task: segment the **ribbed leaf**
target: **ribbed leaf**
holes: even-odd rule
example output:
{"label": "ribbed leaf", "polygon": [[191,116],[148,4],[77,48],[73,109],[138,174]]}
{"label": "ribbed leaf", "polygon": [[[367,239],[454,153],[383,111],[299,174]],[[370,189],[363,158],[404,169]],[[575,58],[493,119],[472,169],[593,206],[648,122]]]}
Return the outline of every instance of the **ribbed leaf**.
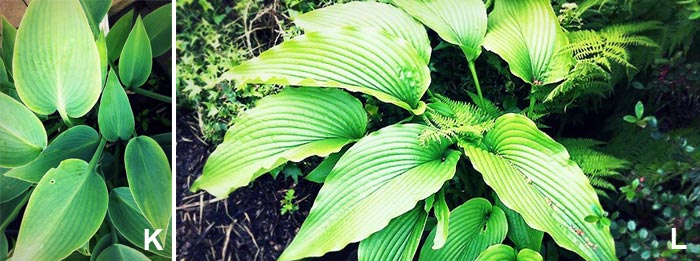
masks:
{"label": "ribbed leaf", "polygon": [[[483,250],[492,245],[501,243],[505,239],[508,228],[505,215],[501,209],[492,205],[485,198],[475,198],[466,202],[452,211],[450,215],[449,229],[450,233],[444,246],[437,250],[432,249],[430,244],[425,244],[422,249],[420,255],[420,260],[474,260]],[[426,242],[432,242],[436,233],[436,229],[433,229]]]}
{"label": "ribbed leaf", "polygon": [[497,54],[507,62],[512,73],[530,84],[540,85],[558,82],[566,76],[573,61],[571,52],[565,50],[568,44],[568,40],[559,24],[558,18],[554,12],[549,0],[531,0],[527,1],[495,0],[493,11],[489,14],[488,23],[488,30],[483,46],[488,50]]}
{"label": "ribbed leaf", "polygon": [[70,117],[76,118],[84,115],[97,103],[101,90],[101,78],[99,54],[87,19],[78,0],[55,1],[51,0],[32,0],[22,20],[22,24],[17,33],[13,66],[13,74],[17,91],[24,104],[33,111],[39,114],[48,115],[58,110],[62,118],[66,119]]}
{"label": "ribbed leaf", "polygon": [[297,162],[314,155],[325,157],[340,150],[345,145],[362,137],[365,133],[367,122],[366,113],[358,100],[342,90],[313,88],[286,88],[281,93],[263,98],[256,106],[237,119],[237,123],[227,132],[223,143],[219,145],[206,162],[202,175],[192,185],[192,191],[203,189],[220,198],[224,198],[235,189],[246,185],[251,181],[288,161]]}
{"label": "ribbed leaf", "polygon": [[150,261],[150,259],[146,256],[140,252],[134,249],[124,245],[119,244],[115,244],[107,248],[102,251],[96,261],[113,261],[118,260],[141,261]]}
{"label": "ribbed leaf", "polygon": [[427,218],[427,214],[422,203],[418,203],[414,209],[390,221],[386,227],[360,242],[358,250],[358,260],[361,261],[395,261],[399,260],[404,261],[412,261],[419,244]]}
{"label": "ribbed leaf", "polygon": [[336,87],[371,95],[384,102],[392,103],[417,115],[424,113],[425,105],[420,99],[430,84],[429,70],[425,61],[407,41],[387,33],[370,28],[336,28],[317,32],[311,32],[287,41],[264,52],[260,56],[243,63],[222,75],[222,79],[230,80],[235,79],[245,83],[263,83],[302,86],[327,87]]}
{"label": "ribbed leaf", "polygon": [[426,1],[404,0],[394,0],[393,2],[407,12],[438,33],[441,38],[448,42],[459,46],[463,51],[470,62],[475,61],[482,51],[481,46],[483,42],[487,28],[487,15],[485,6],[483,0],[436,0]]}
{"label": "ribbed leaf", "polygon": [[67,130],[58,135],[40,155],[33,161],[27,165],[10,170],[4,175],[34,183],[38,183],[47,171],[58,166],[63,161],[70,158],[81,159],[87,161],[91,158],[97,147],[100,139],[96,131],[90,127],[85,125],[78,125]]}
{"label": "ribbed leaf", "polygon": [[98,123],[100,128],[100,132],[107,141],[114,142],[118,140],[128,140],[134,132],[135,124],[133,113],[127,95],[113,70],[110,70],[109,76],[104,90],[102,96],[98,114]]}
{"label": "ribbed leaf", "polygon": [[[147,229],[152,233],[156,230],[146,219],[141,211],[138,207],[128,187],[120,187],[112,190],[109,197],[109,208],[108,213],[110,219],[119,233],[130,242],[137,246],[143,246],[143,240],[144,230]],[[157,250],[152,244],[148,251],[166,257],[171,257],[172,241],[171,229],[165,229],[160,233],[168,235],[165,241],[159,240],[164,250]]]}
{"label": "ribbed leaf", "polygon": [[418,136],[428,126],[416,124],[399,124],[386,127],[363,138],[350,148],[341,158],[329,175],[320,191],[308,216],[295,238],[279,258],[281,260],[294,260],[306,257],[321,256],[327,252],[339,250],[352,242],[357,242],[386,227],[390,220],[412,209],[418,201],[424,199],[439,190],[445,181],[453,177],[460,153],[446,148],[451,144],[443,139],[421,145]]}
{"label": "ribbed leaf", "polygon": [[342,150],[342,151],[331,154],[327,157],[313,170],[305,177],[307,180],[318,183],[323,183],[328,175],[335,166],[346,150]]}
{"label": "ribbed leaf", "polygon": [[435,199],[433,206],[435,216],[437,220],[437,223],[435,227],[436,233],[433,242],[432,249],[438,249],[443,247],[448,237],[450,212],[446,202],[444,192],[444,188],[436,194]]}
{"label": "ribbed leaf", "polygon": [[80,0],[80,4],[81,4],[88,20],[93,33],[96,37],[100,32],[99,25],[107,13],[109,9],[112,4],[112,0]]}
{"label": "ribbed leaf", "polygon": [[23,218],[13,256],[13,260],[58,260],[67,257],[70,253],[84,245],[96,233],[106,214],[108,201],[107,189],[104,180],[96,173],[88,169],[88,164],[81,160],[69,159],[62,162],[58,168],[51,169],[38,184],[28,203]]}
{"label": "ribbed leaf", "polygon": [[[0,168],[0,204],[7,202],[17,197],[27,190],[31,184],[31,183],[12,177],[8,177],[4,175],[8,170],[4,168]],[[1,211],[7,211],[6,209]]]}
{"label": "ribbed leaf", "polygon": [[515,245],[519,249],[523,249],[527,248],[539,251],[541,247],[544,233],[541,231],[531,228],[524,220],[520,214],[503,205],[503,204],[497,196],[495,198],[497,206],[503,210],[507,218],[509,230],[507,236]]}
{"label": "ribbed leaf", "polygon": [[147,81],[152,69],[152,53],[149,38],[142,20],[140,16],[136,20],[136,21],[124,44],[119,61],[119,77],[124,85],[128,87],[138,87],[142,85]]}
{"label": "ribbed leaf", "polygon": [[12,65],[14,49],[14,45],[16,38],[16,33],[17,31],[15,27],[6,20],[4,16],[2,18],[2,52],[1,54],[7,70],[11,75],[12,71]]}
{"label": "ribbed leaf", "polygon": [[0,93],[0,133],[0,167],[18,167],[26,164],[34,160],[47,145],[47,136],[41,121],[28,109],[24,105],[7,95]]}
{"label": "ribbed leaf", "polygon": [[134,10],[132,9],[121,17],[111,28],[107,36],[107,48],[108,52],[109,60],[113,62],[117,60],[121,54],[123,49],[124,44],[131,30],[133,24],[134,18]]}
{"label": "ribbed leaf", "polygon": [[541,255],[537,252],[533,250],[529,249],[522,249],[520,252],[516,253],[516,250],[509,246],[501,244],[497,244],[489,247],[479,255],[476,261],[496,261],[494,260],[503,261],[542,261],[543,259]]}
{"label": "ribbed leaf", "polygon": [[153,58],[161,55],[168,51],[172,46],[172,16],[173,12],[171,3],[162,6],[145,16],[143,20],[144,26],[148,34],[150,42]]}
{"label": "ribbed leaf", "polygon": [[544,259],[543,258],[540,253],[531,249],[521,249],[518,253],[517,257],[517,261],[541,261]]}
{"label": "ribbed leaf", "polygon": [[[294,23],[302,28],[307,32],[326,30],[335,27],[343,27],[347,26],[366,27],[383,30],[390,34],[409,41],[410,43],[427,64],[430,60],[431,48],[427,33],[423,25],[401,10],[393,6],[387,4],[374,2],[352,2],[344,4],[338,4],[323,8],[317,9],[294,18]],[[484,21],[484,32],[486,24]],[[485,14],[483,20],[486,21]]]}
{"label": "ribbed leaf", "polygon": [[612,237],[608,227],[599,228],[596,224],[583,221],[587,215],[596,215],[594,209],[602,209],[594,190],[581,170],[570,158],[565,148],[538,129],[534,123],[524,116],[510,113],[498,118],[493,129],[485,136],[482,147],[467,143],[461,144],[475,168],[483,174],[484,181],[497,193],[504,205],[520,214],[529,226],[548,233],[559,245],[576,253],[588,260],[616,260],[615,251]]}

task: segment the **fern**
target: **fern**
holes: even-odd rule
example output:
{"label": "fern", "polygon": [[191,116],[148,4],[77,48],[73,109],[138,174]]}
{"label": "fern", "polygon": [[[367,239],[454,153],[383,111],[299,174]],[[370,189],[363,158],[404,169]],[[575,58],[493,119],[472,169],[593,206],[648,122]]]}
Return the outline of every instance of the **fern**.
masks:
{"label": "fern", "polygon": [[619,171],[629,168],[631,163],[628,161],[597,150],[596,147],[605,143],[591,139],[572,139],[568,138],[560,140],[560,143],[566,147],[572,160],[578,164],[589,179],[591,185],[595,188],[598,194],[607,196],[604,190],[615,191],[615,187],[608,179],[615,177],[620,175]]}
{"label": "fern", "polygon": [[500,116],[502,113],[496,106],[489,101],[476,99],[485,109],[476,105],[464,102],[452,100],[444,96],[438,94],[433,97],[433,102],[429,105],[427,110],[423,117],[424,121],[432,128],[427,128],[419,137],[421,143],[425,143],[438,140],[441,138],[453,139],[460,138],[469,140],[480,139],[484,133],[492,128],[496,117]]}

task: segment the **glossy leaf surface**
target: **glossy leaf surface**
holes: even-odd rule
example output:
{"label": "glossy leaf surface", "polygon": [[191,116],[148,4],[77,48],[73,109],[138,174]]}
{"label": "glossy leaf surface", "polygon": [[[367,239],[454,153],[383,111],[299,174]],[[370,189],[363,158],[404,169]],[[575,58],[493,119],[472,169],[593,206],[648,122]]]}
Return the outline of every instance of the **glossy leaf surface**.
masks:
{"label": "glossy leaf surface", "polygon": [[104,90],[102,94],[98,115],[98,121],[100,132],[104,138],[111,142],[119,140],[128,140],[134,132],[135,124],[133,113],[129,100],[119,80],[113,70],[110,70],[109,76]]}
{"label": "glossy leaf surface", "polygon": [[141,17],[137,17],[136,21],[123,46],[120,57],[118,66],[119,68],[119,77],[124,85],[128,87],[138,87],[142,85],[147,81],[152,69],[152,53],[149,38],[143,23]]}
{"label": "glossy leaf surface", "polygon": [[[143,244],[144,229],[149,229],[149,231],[156,231],[153,227],[143,215],[136,203],[128,187],[120,187],[112,190],[109,197],[109,207],[108,214],[118,232],[131,243],[138,246]],[[161,231],[161,233],[167,234],[166,241],[159,239],[159,241],[164,250],[157,250],[153,244],[148,251],[166,257],[171,257],[172,241],[172,237],[169,229]]]}
{"label": "glossy leaf surface", "polygon": [[18,167],[26,164],[37,158],[41,152],[47,145],[47,135],[42,123],[34,114],[21,103],[4,93],[0,93],[0,133],[0,167]]}
{"label": "glossy leaf surface", "polygon": [[390,221],[386,227],[360,242],[358,250],[358,260],[363,261],[378,261],[391,260],[412,261],[418,247],[427,218],[427,214],[423,208],[424,203],[418,203],[414,209]]}
{"label": "glossy leaf surface", "polygon": [[144,17],[143,22],[145,28],[149,38],[153,57],[156,57],[161,55],[168,51],[172,46],[172,12],[172,4],[168,4],[164,5],[153,11]]}

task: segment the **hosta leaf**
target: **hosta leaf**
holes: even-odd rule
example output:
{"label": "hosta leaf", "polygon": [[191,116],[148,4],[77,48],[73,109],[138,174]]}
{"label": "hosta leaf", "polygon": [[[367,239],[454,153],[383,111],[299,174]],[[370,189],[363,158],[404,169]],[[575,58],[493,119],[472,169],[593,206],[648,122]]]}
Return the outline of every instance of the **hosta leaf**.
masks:
{"label": "hosta leaf", "polygon": [[0,168],[0,204],[7,202],[17,197],[26,191],[30,187],[31,183],[18,179],[12,177],[8,177],[4,175],[8,170],[4,168]]}
{"label": "hosta leaf", "polygon": [[561,246],[574,252],[588,260],[616,260],[613,240],[608,227],[599,228],[596,224],[583,221],[586,216],[595,214],[594,209],[602,209],[594,190],[580,168],[571,160],[565,148],[536,127],[534,123],[524,116],[510,113],[498,118],[493,129],[485,136],[482,147],[467,142],[461,144],[471,161],[475,169],[482,173],[485,182],[494,189],[505,206],[519,213],[531,228],[546,232]]}
{"label": "hosta leaf", "polygon": [[13,260],[57,260],[67,257],[70,253],[84,245],[95,234],[102,223],[107,211],[108,198],[107,189],[104,181],[96,172],[89,170],[86,162],[76,159],[69,159],[62,162],[58,167],[49,171],[36,187],[26,207],[13,256]]}
{"label": "hosta leaf", "polygon": [[22,20],[22,25],[17,32],[13,65],[13,74],[17,91],[24,104],[34,112],[45,115],[58,111],[62,118],[66,119],[70,117],[77,118],[83,116],[94,106],[98,99],[101,91],[101,78],[99,54],[86,17],[78,0],[55,1],[51,0],[32,0]]}
{"label": "hosta leaf", "polygon": [[142,85],[147,81],[152,69],[152,53],[149,38],[142,20],[139,15],[122,49],[119,61],[119,77],[124,85],[128,87],[138,87]]}
{"label": "hosta leaf", "polygon": [[0,93],[0,133],[0,167],[18,167],[26,164],[34,160],[47,145],[47,135],[41,121],[28,109],[24,105],[7,95]]}
{"label": "hosta leaf", "polygon": [[145,28],[149,38],[153,57],[156,57],[162,55],[170,49],[172,45],[171,41],[172,31],[172,4],[168,4],[164,5],[153,11],[144,17],[143,22]]}
{"label": "hosta leaf", "polygon": [[330,172],[335,166],[346,150],[344,150],[339,152],[333,153],[327,157],[313,170],[305,177],[307,180],[318,183],[323,183]]}
{"label": "hosta leaf", "polygon": [[202,174],[192,185],[192,191],[203,189],[220,198],[224,198],[238,187],[246,186],[249,182],[288,161],[298,162],[308,157],[316,155],[324,157],[340,150],[345,145],[362,137],[366,131],[367,118],[361,102],[342,90],[334,89],[306,88],[286,88],[281,93],[263,98],[256,106],[237,119],[237,123],[227,132],[223,143],[219,145],[207,161]]}
{"label": "hosta leaf", "polygon": [[423,25],[401,10],[393,6],[387,4],[374,2],[352,2],[344,4],[337,4],[323,8],[317,9],[294,18],[294,23],[308,32],[326,30],[330,28],[337,27],[353,26],[360,27],[368,27],[383,30],[393,35],[406,40],[410,43],[427,64],[430,60],[431,48],[427,33]]}
{"label": "hosta leaf", "polygon": [[102,96],[98,114],[98,121],[100,132],[104,138],[111,142],[114,142],[120,139],[127,140],[134,134],[135,124],[133,113],[127,95],[113,70],[110,70],[109,76],[104,90]]}
{"label": "hosta leaf", "polygon": [[32,191],[31,187],[29,190],[24,192],[20,195],[9,201],[4,203],[0,203],[0,220],[0,232],[5,230],[15,219],[19,213],[23,208],[26,204]]}
{"label": "hosta leaf", "polygon": [[244,83],[263,83],[287,85],[322,87],[336,87],[371,95],[382,101],[394,104],[418,115],[424,113],[425,105],[420,99],[430,84],[429,70],[426,63],[409,43],[405,40],[371,28],[334,28],[318,32],[311,32],[287,41],[264,52],[260,56],[243,63],[222,75],[222,79],[238,80]]}
{"label": "hosta leaf", "polygon": [[[474,260],[479,254],[482,251],[491,245],[500,243],[505,239],[508,228],[505,215],[501,209],[492,205],[485,198],[475,198],[466,202],[452,211],[450,215],[449,235],[445,244],[442,248],[435,250],[431,248],[430,244],[425,244],[422,249],[420,255],[420,260]],[[432,242],[437,230],[435,228],[430,234],[426,242]]]}
{"label": "hosta leaf", "polygon": [[432,249],[438,249],[444,246],[448,236],[449,226],[449,222],[450,212],[445,199],[444,189],[439,191],[436,195],[435,200],[433,206],[435,216],[437,220],[437,224],[435,228],[436,232],[433,242]]}
{"label": "hosta leaf", "polygon": [[492,261],[496,260],[503,261],[542,261],[543,259],[541,255],[537,252],[533,250],[529,249],[522,249],[520,252],[516,253],[515,249],[507,245],[498,244],[489,247],[479,255],[476,261]]}
{"label": "hosta leaf", "polygon": [[404,0],[394,0],[393,2],[407,12],[438,33],[441,38],[448,42],[459,46],[463,51],[469,61],[472,62],[479,56],[482,50],[481,48],[487,28],[487,15],[485,6],[483,0],[436,0],[426,1]]}
{"label": "hosta leaf", "polygon": [[124,44],[132,28],[133,23],[134,19],[134,10],[132,9],[121,17],[115,24],[111,27],[106,39],[107,41],[107,47],[109,60],[113,62],[117,60],[121,54],[123,49]]}
{"label": "hosta leaf", "polygon": [[497,54],[507,62],[512,73],[530,84],[539,85],[557,82],[563,79],[568,72],[573,60],[571,52],[564,50],[569,41],[559,24],[558,18],[554,12],[549,0],[512,1],[508,0],[495,0],[493,11],[489,14],[488,29],[483,46],[488,50]]}
{"label": "hosta leaf", "polygon": [[100,60],[101,82],[101,86],[104,88],[105,83],[107,78],[108,70],[107,72],[109,60],[108,56],[108,52],[106,44],[106,38],[103,34],[99,34],[96,41],[96,45],[98,49],[98,53],[100,58]]}
{"label": "hosta leaf", "polygon": [[9,246],[7,238],[4,232],[5,231],[0,231],[0,260],[4,260],[7,258],[9,249]]}
{"label": "hosta leaf", "polygon": [[294,260],[306,257],[320,256],[327,252],[339,250],[352,242],[357,242],[382,229],[394,218],[412,209],[418,201],[426,198],[439,190],[445,181],[451,179],[455,172],[456,165],[461,153],[446,148],[451,144],[443,139],[438,140],[421,145],[417,137],[428,126],[416,124],[399,124],[383,128],[361,139],[344,154],[328,176],[298,234],[280,257],[280,260]]}
{"label": "hosta leaf", "polygon": [[6,86],[9,85],[10,81],[10,77],[7,72],[4,61],[3,60],[1,56],[0,57],[0,92],[4,92],[2,90],[6,89],[5,85]]}
{"label": "hosta leaf", "polygon": [[[168,230],[171,216],[172,204],[163,204],[163,202],[171,202],[172,181],[171,170],[167,157],[156,141],[147,136],[140,136],[131,139],[125,148],[124,161],[128,183],[132,194],[136,203],[148,221],[157,229]],[[165,238],[165,233],[161,233],[161,239]]]}
{"label": "hosta leaf", "polygon": [[97,147],[100,139],[96,131],[90,127],[85,125],[77,125],[59,134],[39,156],[33,161],[27,165],[10,170],[4,175],[34,183],[38,183],[49,169],[57,167],[63,161],[70,158],[81,159],[87,161],[91,158]]}
{"label": "hosta leaf", "polygon": [[110,246],[102,251],[97,259],[99,261],[127,260],[134,261],[150,261],[150,259],[146,256],[140,252],[134,249],[124,245],[119,244],[115,244]]}
{"label": "hosta leaf", "polygon": [[90,261],[96,261],[101,252],[112,244],[112,233],[108,233],[99,238],[99,239],[93,248],[90,257]]}
{"label": "hosta leaf", "polygon": [[91,30],[96,37],[100,32],[99,25],[107,13],[109,9],[112,4],[112,0],[80,0],[80,3],[82,6],[89,23]]}
{"label": "hosta leaf", "polygon": [[[151,224],[146,220],[136,203],[128,187],[120,187],[112,190],[109,199],[109,217],[112,222],[121,235],[134,245],[143,246],[144,229],[149,229],[152,234],[155,230]],[[157,250],[152,244],[148,251],[166,257],[171,257],[172,237],[170,233],[170,229],[165,229],[160,233],[168,235],[165,241],[159,240],[164,250]]]}
{"label": "hosta leaf", "polygon": [[12,72],[12,65],[14,49],[14,44],[16,39],[16,35],[17,31],[15,27],[6,20],[4,16],[2,18],[2,53],[0,53],[5,63],[5,67],[10,75]]}
{"label": "hosta leaf", "polygon": [[390,221],[386,227],[360,242],[358,250],[358,261],[386,261],[391,260],[412,261],[418,247],[427,218],[427,214],[423,208],[424,204],[419,202],[414,209]]}
{"label": "hosta leaf", "polygon": [[172,162],[171,158],[172,146],[172,142],[171,144],[172,138],[172,133],[168,132],[169,133],[163,133],[150,136],[152,138],[158,143],[166,154],[168,158],[169,162]]}
{"label": "hosta leaf", "polygon": [[496,200],[496,205],[503,210],[506,215],[509,229],[507,236],[515,245],[519,249],[523,249],[527,248],[539,251],[541,247],[544,232],[533,229],[526,223],[520,214],[503,205],[499,198],[495,196]]}

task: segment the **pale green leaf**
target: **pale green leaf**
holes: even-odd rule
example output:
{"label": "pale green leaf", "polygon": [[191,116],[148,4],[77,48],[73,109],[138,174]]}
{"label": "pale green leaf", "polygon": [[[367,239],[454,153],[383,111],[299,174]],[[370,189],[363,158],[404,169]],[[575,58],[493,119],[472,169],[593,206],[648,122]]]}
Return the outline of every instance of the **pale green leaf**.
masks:
{"label": "pale green leaf", "polygon": [[171,3],[164,5],[153,11],[144,17],[143,22],[145,28],[149,38],[153,57],[156,57],[161,55],[168,51],[172,46],[172,16],[173,12]]}
{"label": "pale green leaf", "polygon": [[115,244],[107,248],[102,251],[96,261],[114,261],[118,260],[141,261],[150,261],[150,259],[146,256],[140,252],[134,249],[124,245],[119,244]]}
{"label": "pale green leaf", "polygon": [[524,220],[520,214],[503,205],[503,204],[497,196],[495,198],[497,206],[503,210],[507,218],[509,230],[507,236],[515,245],[519,249],[529,248],[538,251],[540,250],[542,243],[544,232],[531,228]]}
{"label": "pale green leaf", "polygon": [[497,54],[507,62],[512,73],[528,83],[535,85],[540,85],[558,82],[566,76],[573,61],[571,52],[566,50],[568,39],[559,24],[559,20],[553,10],[549,0],[533,0],[525,1],[495,0],[493,11],[489,14],[488,29],[483,46],[488,50]]}
{"label": "pale green leaf", "polygon": [[81,159],[87,161],[91,158],[97,147],[100,139],[96,131],[90,127],[85,125],[78,125],[67,130],[58,135],[34,161],[24,166],[12,169],[4,175],[34,183],[38,183],[49,169],[57,167],[63,161],[70,158]]}
{"label": "pale green leaf", "polygon": [[435,216],[437,220],[436,230],[436,234],[433,242],[432,249],[438,249],[443,247],[448,237],[450,212],[446,202],[445,197],[444,189],[441,189],[436,195],[435,200],[433,206]]}
{"label": "pale green leaf", "polygon": [[[449,233],[446,243],[442,248],[435,250],[431,248],[429,244],[425,244],[422,249],[420,255],[420,260],[462,260],[467,261],[474,260],[483,250],[492,245],[501,243],[505,239],[508,228],[505,215],[501,209],[492,205],[485,198],[474,198],[455,208],[450,214]],[[437,229],[433,229],[426,242],[430,242],[434,239]]]}
{"label": "pale green leaf", "polygon": [[135,126],[134,118],[130,103],[125,91],[113,70],[110,70],[109,76],[104,90],[102,94],[98,115],[98,121],[100,132],[107,141],[114,142],[118,140],[128,140],[134,132]]}
{"label": "pale green leaf", "polygon": [[112,4],[112,0],[80,0],[80,3],[87,18],[91,29],[94,35],[97,36],[100,32],[99,24],[100,24],[105,16],[106,16],[109,9]]}
{"label": "pale green leaf", "polygon": [[452,178],[461,153],[447,148],[451,145],[447,140],[441,139],[421,145],[418,137],[428,126],[415,124],[398,124],[383,128],[361,139],[344,154],[328,176],[298,234],[278,260],[295,260],[307,257],[320,256],[328,252],[340,250],[349,243],[357,242],[382,229],[393,219],[414,208],[417,202],[428,197],[439,190],[446,181]]}
{"label": "pale green leaf", "polygon": [[99,34],[96,41],[96,45],[98,49],[98,53],[100,58],[100,60],[101,82],[101,86],[104,88],[105,83],[107,78],[108,70],[107,72],[109,62],[106,38],[103,34]]}
{"label": "pale green leaf", "polygon": [[602,209],[597,196],[586,177],[575,163],[569,159],[569,155],[565,148],[536,127],[535,123],[524,116],[510,113],[498,118],[493,128],[485,137],[481,146],[468,143],[460,143],[468,155],[475,169],[482,173],[485,182],[494,189],[505,206],[519,213],[530,227],[548,233],[560,246],[575,252],[587,260],[616,260],[613,240],[608,227],[599,227],[595,224],[583,221],[586,216],[595,214],[594,208]]}
{"label": "pale green leaf", "polygon": [[111,27],[106,39],[107,43],[107,47],[109,60],[113,62],[117,60],[121,54],[125,43],[128,36],[132,28],[134,20],[134,10],[132,9],[121,17],[115,24]]}
{"label": "pale green leaf", "polygon": [[[120,187],[112,190],[109,197],[109,208],[108,213],[110,219],[119,233],[130,242],[137,246],[143,246],[144,229],[148,229],[152,233],[156,230],[143,215],[136,203],[128,187]],[[164,229],[161,233],[167,235],[165,241],[159,240],[163,250],[157,250],[155,246],[151,245],[148,251],[166,257],[171,257],[172,241],[171,229]]]}
{"label": "pale green leaf", "polygon": [[227,132],[224,140],[211,155],[204,166],[203,173],[192,185],[192,191],[203,189],[219,198],[224,198],[235,189],[246,185],[251,181],[288,161],[298,162],[313,155],[325,157],[332,153],[340,151],[343,146],[360,138],[366,133],[367,117],[360,101],[340,89],[302,88],[294,88],[288,87],[278,94],[266,97],[259,101],[257,106],[238,118],[236,124]]}
{"label": "pale green leaf", "polygon": [[0,93],[0,133],[0,167],[18,167],[26,164],[34,160],[47,145],[47,135],[41,121],[28,109],[24,105],[7,95]]}
{"label": "pale green leaf", "polygon": [[15,27],[6,20],[4,16],[2,18],[2,53],[0,53],[5,63],[5,66],[8,72],[8,73],[12,74],[12,64],[14,51],[14,47],[16,36],[17,31]]}
{"label": "pale green leaf", "polygon": [[222,75],[221,80],[237,80],[243,83],[262,83],[301,86],[342,88],[355,92],[360,92],[371,95],[384,102],[391,103],[419,115],[425,111],[425,103],[420,100],[430,84],[430,73],[426,63],[406,40],[372,28],[335,28],[317,32],[311,32],[287,41],[264,52],[260,56],[243,63]]}
{"label": "pale green leaf", "polygon": [[517,261],[541,261],[544,259],[543,258],[540,253],[534,250],[530,249],[521,249],[518,253],[517,257]]}
{"label": "pale green leaf", "polygon": [[345,150],[339,152],[333,153],[327,157],[313,170],[305,177],[307,180],[318,183],[323,183],[330,172],[335,166],[340,158],[344,154]]}
{"label": "pale green leaf", "polygon": [[31,183],[15,178],[3,175],[9,170],[5,168],[0,168],[0,204],[10,201],[15,198],[19,196],[27,190],[31,184]]}
{"label": "pale green leaf", "polygon": [[78,0],[55,1],[51,0],[32,0],[29,5],[16,36],[15,53],[13,63],[13,74],[17,91],[19,96],[27,107],[38,114],[47,115],[57,111],[65,119],[82,117],[94,106],[99,98],[101,90],[101,84],[100,59],[96,45],[86,17]]}
{"label": "pale green leaf", "polygon": [[474,62],[482,52],[481,46],[484,40],[488,22],[487,17],[486,8],[482,0],[433,0],[427,1],[405,0],[393,0],[394,3],[432,29],[438,33],[441,38],[448,42],[459,46],[463,51],[466,57],[469,62]]}
{"label": "pale green leaf", "polygon": [[[337,4],[323,8],[317,9],[294,18],[294,23],[308,32],[328,30],[329,28],[351,26],[375,28],[386,32],[390,34],[406,40],[410,43],[427,64],[430,60],[431,48],[427,33],[423,25],[401,10],[393,6],[384,3],[370,2],[352,2],[344,4]],[[484,12],[484,31],[485,33],[486,20]]]}
{"label": "pale green leaf", "polygon": [[422,203],[418,203],[414,209],[399,216],[390,221],[386,227],[365,239],[360,242],[358,250],[358,261],[411,261],[415,255],[427,220],[427,214]]}
{"label": "pale green leaf", "polygon": [[523,249],[518,252],[510,246],[501,244],[497,244],[489,247],[479,255],[476,261],[538,261],[542,261],[543,259],[541,255],[537,252],[533,250],[529,249]]}
{"label": "pale green leaf", "polygon": [[96,172],[89,170],[86,162],[76,159],[69,159],[62,162],[58,168],[51,169],[37,185],[28,203],[24,214],[12,260],[58,260],[66,257],[86,243],[95,234],[102,223],[107,211],[108,197],[107,188],[104,181]]}
{"label": "pale green leaf", "polygon": [[139,15],[122,49],[118,65],[119,71],[119,77],[124,85],[128,87],[138,87],[142,85],[147,81],[152,69],[152,53],[149,38],[141,18]]}

